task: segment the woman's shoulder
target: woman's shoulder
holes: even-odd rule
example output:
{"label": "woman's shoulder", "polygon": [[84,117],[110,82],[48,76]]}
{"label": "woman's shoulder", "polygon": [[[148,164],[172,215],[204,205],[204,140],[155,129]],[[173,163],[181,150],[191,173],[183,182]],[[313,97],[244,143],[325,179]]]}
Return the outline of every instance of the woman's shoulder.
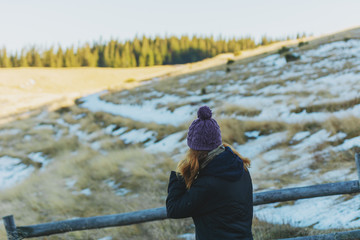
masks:
{"label": "woman's shoulder", "polygon": [[232,150],[230,147],[226,146],[224,149],[224,151],[214,157],[214,161],[215,159],[224,158],[232,158],[236,155]]}

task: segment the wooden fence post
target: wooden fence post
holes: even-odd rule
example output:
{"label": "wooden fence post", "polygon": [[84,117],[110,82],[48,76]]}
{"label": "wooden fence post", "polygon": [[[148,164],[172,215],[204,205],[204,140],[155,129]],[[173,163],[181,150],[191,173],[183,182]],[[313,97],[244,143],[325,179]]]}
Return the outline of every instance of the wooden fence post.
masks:
{"label": "wooden fence post", "polygon": [[16,228],[15,222],[13,216],[14,215],[4,216],[3,219],[4,224],[7,234],[8,240],[20,240],[21,238],[19,236],[18,232]]}
{"label": "wooden fence post", "polygon": [[355,159],[357,170],[358,177],[359,183],[360,185],[360,153],[355,153]]}

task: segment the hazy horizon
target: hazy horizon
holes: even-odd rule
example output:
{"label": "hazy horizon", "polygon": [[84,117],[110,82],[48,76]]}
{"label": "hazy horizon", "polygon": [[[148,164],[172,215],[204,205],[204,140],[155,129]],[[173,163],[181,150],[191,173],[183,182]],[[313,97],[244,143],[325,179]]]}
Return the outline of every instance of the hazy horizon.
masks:
{"label": "hazy horizon", "polygon": [[106,41],[113,39],[123,41],[132,39],[136,36],[144,35],[149,37],[160,36],[180,35],[221,36],[226,38],[233,37],[252,36],[257,41],[264,35],[274,38],[294,36],[298,33],[303,33],[317,35],[329,33],[356,26],[360,24],[360,18],[357,12],[360,7],[360,2],[353,0],[338,1],[332,0],[305,1],[299,2],[282,0],[268,1],[263,0],[247,1],[226,0],[221,2],[199,0],[195,2],[185,0],[180,3],[162,0],[151,2],[141,0],[132,2],[109,0],[105,2],[80,0],[73,2],[66,0],[59,2],[52,2],[37,0],[29,2],[22,0],[2,3],[2,10],[0,15],[1,31],[0,47],[6,47],[10,52],[19,51],[25,47],[35,46],[42,48],[62,46],[62,47],[77,46],[86,42],[91,43],[102,39]]}

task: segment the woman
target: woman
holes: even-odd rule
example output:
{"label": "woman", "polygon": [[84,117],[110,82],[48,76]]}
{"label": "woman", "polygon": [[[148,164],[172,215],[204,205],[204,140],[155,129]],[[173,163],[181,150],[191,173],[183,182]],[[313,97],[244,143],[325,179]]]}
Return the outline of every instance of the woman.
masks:
{"label": "woman", "polygon": [[252,184],[250,175],[248,169],[250,163],[249,159],[242,157],[228,145],[222,144],[220,128],[216,121],[212,118],[212,113],[209,107],[205,106],[199,108],[198,112],[198,119],[194,120],[189,129],[187,137],[187,143],[190,148],[185,159],[178,164],[177,172],[171,171],[166,202],[167,214],[168,218],[181,218],[192,217],[195,224],[196,240],[216,240],[253,239],[251,230],[253,213],[252,190]]}

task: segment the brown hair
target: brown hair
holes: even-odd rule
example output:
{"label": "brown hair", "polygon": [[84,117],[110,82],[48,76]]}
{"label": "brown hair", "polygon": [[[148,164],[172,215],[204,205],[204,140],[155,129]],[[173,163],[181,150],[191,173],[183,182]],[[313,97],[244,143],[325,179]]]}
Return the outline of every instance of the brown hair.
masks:
{"label": "brown hair", "polygon": [[[189,149],[186,155],[185,159],[181,160],[178,164],[177,169],[176,171],[184,178],[185,184],[187,189],[190,189],[191,185],[198,175],[201,163],[205,160],[209,152],[210,151],[201,151],[197,150]],[[230,147],[233,152],[243,160],[244,166],[244,168],[247,172],[250,165],[250,161],[249,159],[242,156],[231,146],[228,144],[224,143],[222,144],[226,147]]]}
{"label": "brown hair", "polygon": [[178,166],[176,171],[184,178],[185,184],[187,189],[191,189],[190,188],[198,173],[200,168],[201,163],[205,160],[207,155],[209,151],[204,151],[189,149],[187,152],[185,159],[179,162]]}

